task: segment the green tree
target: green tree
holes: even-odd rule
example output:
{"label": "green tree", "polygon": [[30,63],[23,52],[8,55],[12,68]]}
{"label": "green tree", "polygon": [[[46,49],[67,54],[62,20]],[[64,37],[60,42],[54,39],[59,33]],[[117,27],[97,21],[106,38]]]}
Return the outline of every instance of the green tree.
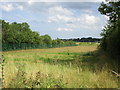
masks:
{"label": "green tree", "polygon": [[46,34],[47,35],[43,35],[42,37],[43,43],[49,46],[50,45],[52,45],[52,40],[50,36]]}
{"label": "green tree", "polygon": [[52,40],[50,36],[46,34],[47,35],[40,36],[39,33],[31,30],[29,25],[26,22],[22,23],[12,22],[14,23],[5,22],[4,20],[0,20],[0,24],[2,29],[2,36],[3,50],[7,50],[20,49],[37,48],[46,47],[54,47],[68,45],[72,45],[73,42],[65,42],[58,38],[56,40]]}
{"label": "green tree", "polygon": [[107,52],[108,53],[110,53],[108,54],[113,56],[111,57],[115,57],[119,58],[120,54],[120,46],[119,48],[120,44],[120,1],[116,2],[112,2],[106,3],[108,4],[102,3],[101,5],[98,9],[100,13],[109,17],[108,24],[104,27],[103,32],[101,35],[103,36],[100,47],[101,47],[101,49]]}
{"label": "green tree", "polygon": [[52,40],[52,46],[55,47],[57,46],[57,40]]}

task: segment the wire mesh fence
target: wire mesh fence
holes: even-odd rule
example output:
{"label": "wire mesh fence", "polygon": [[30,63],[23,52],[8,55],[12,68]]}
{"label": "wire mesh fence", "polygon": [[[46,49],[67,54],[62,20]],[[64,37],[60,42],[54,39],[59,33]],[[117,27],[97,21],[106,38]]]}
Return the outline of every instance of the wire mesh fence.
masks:
{"label": "wire mesh fence", "polygon": [[15,44],[11,43],[13,44],[8,43],[10,44],[4,44],[6,43],[2,44],[2,51],[6,51],[15,50],[30,49],[39,49],[52,48],[60,47],[73,46],[78,46],[75,44],[62,44],[54,45],[40,44],[31,44],[25,43]]}

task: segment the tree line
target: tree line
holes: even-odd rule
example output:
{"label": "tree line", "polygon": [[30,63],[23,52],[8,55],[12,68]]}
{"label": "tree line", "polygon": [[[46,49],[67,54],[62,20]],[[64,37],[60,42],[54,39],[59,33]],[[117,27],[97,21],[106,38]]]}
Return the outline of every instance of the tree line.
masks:
{"label": "tree line", "polygon": [[3,20],[0,20],[0,25],[2,25],[2,38],[1,43],[2,41],[2,47],[3,51],[6,50],[22,49],[37,48],[46,48],[53,47],[68,46],[72,46],[76,45],[74,41],[64,41],[58,38],[54,40],[52,40],[52,39],[48,34],[44,35],[41,35],[37,32],[31,30],[29,25],[27,25],[29,24],[25,22],[21,23],[14,22],[12,23],[7,22]]}
{"label": "tree line", "polygon": [[116,1],[118,2],[111,2],[105,3],[101,3],[101,5],[98,9],[100,13],[109,17],[108,23],[106,24],[104,28],[102,33],[100,34],[103,36],[102,39],[100,46],[101,50],[103,50],[107,53],[112,57],[114,57],[118,59],[116,60],[120,59],[120,1]]}
{"label": "tree line", "polygon": [[82,37],[84,38],[79,38],[67,39],[61,39],[61,40],[65,41],[69,41],[82,42],[100,42],[101,39],[99,38],[94,38],[90,37],[86,38]]}

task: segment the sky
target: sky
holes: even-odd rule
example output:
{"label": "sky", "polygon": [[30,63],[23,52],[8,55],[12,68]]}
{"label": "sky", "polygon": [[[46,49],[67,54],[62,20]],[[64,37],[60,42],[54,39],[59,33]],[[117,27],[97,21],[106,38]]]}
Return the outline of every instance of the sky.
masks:
{"label": "sky", "polygon": [[99,10],[98,12],[98,7],[100,6],[101,2],[82,2],[84,1],[78,2],[52,2],[42,2],[36,2],[29,0],[30,1],[20,2],[0,2],[0,10],[1,14],[0,15],[0,19],[4,20],[11,23],[14,22],[22,23],[23,22],[27,22],[30,26],[31,30],[34,31],[38,32],[41,35],[49,34],[52,38],[53,39],[60,38],[64,39],[65,38],[73,38],[92,37],[99,38],[101,37],[100,34],[101,33],[103,28],[107,22],[108,18],[108,17],[105,16],[100,14]]}

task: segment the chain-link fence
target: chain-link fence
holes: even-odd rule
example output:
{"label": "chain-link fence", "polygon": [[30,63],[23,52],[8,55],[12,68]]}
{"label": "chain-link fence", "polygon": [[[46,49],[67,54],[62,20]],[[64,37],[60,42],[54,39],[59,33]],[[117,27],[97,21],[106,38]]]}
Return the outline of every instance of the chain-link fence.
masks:
{"label": "chain-link fence", "polygon": [[72,46],[76,46],[76,44],[65,44],[53,45],[39,44],[32,44],[22,43],[20,44],[2,44],[2,51],[16,50],[27,49],[38,49],[51,48],[61,47]]}

